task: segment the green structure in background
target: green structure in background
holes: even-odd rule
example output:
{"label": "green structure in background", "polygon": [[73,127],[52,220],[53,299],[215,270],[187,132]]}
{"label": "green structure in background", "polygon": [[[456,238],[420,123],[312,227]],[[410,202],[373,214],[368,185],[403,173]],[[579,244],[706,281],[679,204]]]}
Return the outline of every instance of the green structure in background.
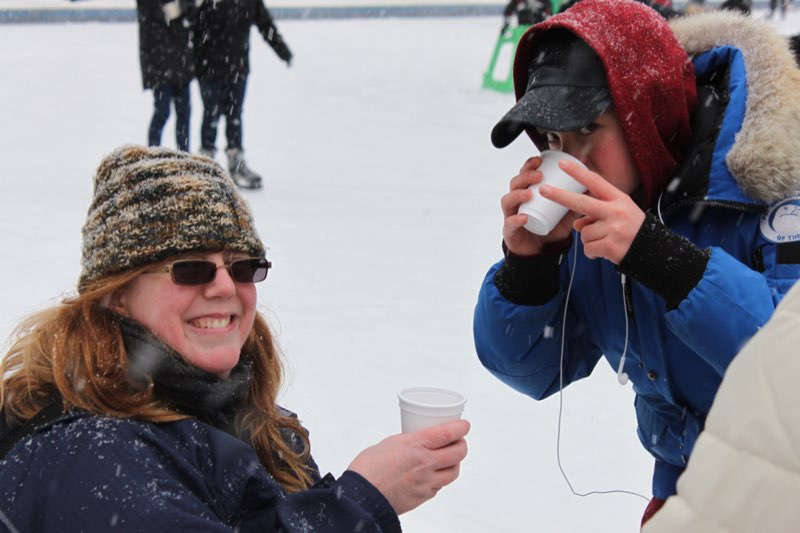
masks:
{"label": "green structure in background", "polygon": [[[513,60],[518,42],[524,33],[531,26],[519,25],[510,28],[499,35],[487,70],[484,74],[483,83],[484,88],[508,93],[513,91]],[[498,65],[498,59],[502,57],[504,61]]]}
{"label": "green structure in background", "polygon": [[[529,29],[531,25],[519,24],[502,31],[499,35],[488,67],[483,76],[483,84],[484,88],[506,93],[513,92],[513,61],[518,43],[524,33]],[[567,2],[566,0],[542,0],[543,3],[549,4],[550,8],[549,15],[559,13],[561,9]]]}

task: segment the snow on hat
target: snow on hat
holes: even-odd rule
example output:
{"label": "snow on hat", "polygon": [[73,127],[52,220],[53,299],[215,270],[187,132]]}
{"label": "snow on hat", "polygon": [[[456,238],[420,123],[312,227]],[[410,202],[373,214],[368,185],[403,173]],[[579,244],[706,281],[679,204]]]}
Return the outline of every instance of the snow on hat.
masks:
{"label": "snow on hat", "polygon": [[256,231],[250,210],[231,179],[217,163],[205,157],[168,149],[128,145],[117,149],[102,160],[94,178],[94,194],[82,232],[82,269],[79,280],[79,290],[84,290],[91,282],[140,266],[161,261],[175,255],[192,251],[234,250],[260,257],[264,252],[264,247]]}
{"label": "snow on hat", "polygon": [[526,128],[536,127],[552,131],[573,131],[584,127],[592,122],[612,104],[602,63],[597,55],[585,42],[566,30],[555,29],[546,33],[538,46],[536,55],[529,65],[527,86],[524,94],[494,128],[491,135],[492,143],[499,148],[507,146]]}
{"label": "snow on hat", "polygon": [[[664,18],[649,6],[634,0],[581,0],[568,9],[534,26],[523,35],[517,47],[513,69],[516,98],[521,100],[527,91],[530,68],[547,33],[558,28],[571,32],[591,47],[602,62],[611,98],[636,168],[642,181],[645,207],[652,205],[668,182],[691,138],[690,119],[698,104],[694,71],[691,61]],[[525,127],[526,131],[540,150],[547,149],[547,138],[532,127]]]}

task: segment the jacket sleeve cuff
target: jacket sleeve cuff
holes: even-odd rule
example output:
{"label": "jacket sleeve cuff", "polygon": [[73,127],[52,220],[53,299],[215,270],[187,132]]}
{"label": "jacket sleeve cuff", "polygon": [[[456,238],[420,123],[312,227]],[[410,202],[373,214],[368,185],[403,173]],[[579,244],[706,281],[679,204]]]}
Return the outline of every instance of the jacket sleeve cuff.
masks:
{"label": "jacket sleeve cuff", "polygon": [[361,475],[348,469],[340,477],[336,483],[342,489],[342,494],[353,500],[371,514],[383,533],[401,533],[402,530],[398,516],[389,502],[379,490]]}
{"label": "jacket sleeve cuff", "polygon": [[701,249],[689,240],[675,233],[664,225],[652,214],[648,214],[633,242],[628,252],[618,266],[618,271],[629,276],[664,298],[668,310],[676,309],[703,277],[710,255],[710,251]]}
{"label": "jacket sleeve cuff", "polygon": [[509,251],[503,242],[503,248],[505,255],[505,260],[496,273],[494,279],[494,284],[503,297],[517,305],[525,305],[529,306],[542,305],[554,298],[560,289],[560,265],[570,245],[569,239],[563,245],[547,250],[541,255],[526,257],[516,255]]}

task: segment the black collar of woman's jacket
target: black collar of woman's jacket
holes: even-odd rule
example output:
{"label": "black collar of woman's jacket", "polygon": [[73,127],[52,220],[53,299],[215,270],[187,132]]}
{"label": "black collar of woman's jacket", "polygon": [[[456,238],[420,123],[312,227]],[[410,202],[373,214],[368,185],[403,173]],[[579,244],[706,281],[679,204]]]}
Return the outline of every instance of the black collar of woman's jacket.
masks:
{"label": "black collar of woman's jacket", "polygon": [[155,395],[168,403],[170,408],[187,415],[193,416],[214,426],[234,434],[233,423],[237,407],[241,405],[247,396],[252,375],[250,358],[242,356],[226,380],[189,364],[175,351],[138,323],[120,316],[118,320],[129,363],[129,377],[134,383],[145,385],[152,380]]}

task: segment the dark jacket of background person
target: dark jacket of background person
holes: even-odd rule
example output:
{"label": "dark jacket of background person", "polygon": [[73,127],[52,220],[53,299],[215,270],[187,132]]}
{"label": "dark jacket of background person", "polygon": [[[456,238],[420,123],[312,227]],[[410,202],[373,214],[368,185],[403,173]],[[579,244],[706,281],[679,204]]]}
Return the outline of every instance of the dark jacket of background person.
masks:
{"label": "dark jacket of background person", "polygon": [[726,0],[720,5],[720,9],[738,11],[746,15],[751,13],[752,5],[752,0]]}
{"label": "dark jacket of background person", "polygon": [[800,34],[797,34],[790,37],[789,39],[790,47],[795,57],[797,64],[800,65]]}
{"label": "dark jacket of background person", "polygon": [[197,21],[194,32],[197,77],[204,80],[227,78],[232,81],[249,74],[249,66],[250,26],[255,25],[265,40],[282,60],[289,62],[292,56],[262,0],[220,0],[204,2],[199,8]]}
{"label": "dark jacket of background person", "polygon": [[[152,89],[164,84],[182,86],[190,82],[194,76],[194,57],[192,53],[190,19],[192,15],[193,7],[190,1],[137,0],[137,17],[139,28],[139,50],[143,89]],[[164,6],[171,4],[177,11],[177,18],[168,21]]]}
{"label": "dark jacket of background person", "polygon": [[506,25],[512,16],[516,15],[518,25],[532,25],[542,21],[551,14],[550,6],[539,0],[510,0],[504,9],[503,15]]}

